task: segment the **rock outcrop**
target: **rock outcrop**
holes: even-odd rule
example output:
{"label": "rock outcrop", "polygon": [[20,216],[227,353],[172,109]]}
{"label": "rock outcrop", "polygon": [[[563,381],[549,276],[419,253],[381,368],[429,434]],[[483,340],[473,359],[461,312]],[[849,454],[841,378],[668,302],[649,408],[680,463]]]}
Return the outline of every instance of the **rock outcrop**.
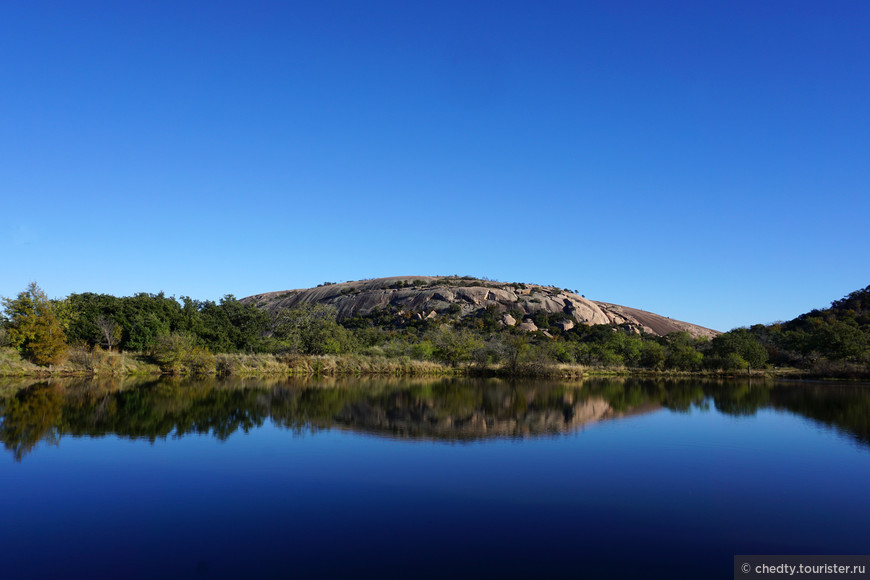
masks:
{"label": "rock outcrop", "polygon": [[[506,283],[463,277],[410,276],[383,278],[323,285],[313,288],[264,293],[241,299],[246,303],[253,303],[274,315],[282,309],[317,303],[333,305],[337,310],[339,320],[390,308],[401,312],[419,314],[421,318],[436,318],[443,314],[469,315],[491,306],[507,316],[501,319],[506,324],[517,319],[507,312],[520,313],[520,321],[541,311],[567,314],[563,328],[579,324],[591,325],[600,324],[622,327],[630,331],[661,335],[676,331],[685,331],[694,337],[712,337],[720,333],[713,330],[641,310],[589,299],[564,289],[533,284]],[[526,322],[519,324],[522,329]]]}

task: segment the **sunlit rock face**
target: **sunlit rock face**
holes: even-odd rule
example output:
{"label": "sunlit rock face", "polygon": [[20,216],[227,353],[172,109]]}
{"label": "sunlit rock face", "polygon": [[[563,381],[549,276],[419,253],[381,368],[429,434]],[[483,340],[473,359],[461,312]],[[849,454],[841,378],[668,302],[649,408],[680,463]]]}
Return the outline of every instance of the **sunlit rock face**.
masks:
{"label": "sunlit rock face", "polygon": [[[340,320],[388,308],[400,313],[419,318],[435,318],[451,313],[469,315],[488,307],[494,307],[503,313],[520,313],[524,316],[541,312],[566,314],[572,323],[590,325],[603,324],[623,327],[627,330],[661,336],[673,331],[684,331],[695,337],[712,337],[718,335],[717,331],[641,310],[600,301],[594,301],[564,289],[543,285],[497,282],[470,278],[448,277],[409,276],[373,279],[325,285],[314,288],[263,293],[244,298],[242,302],[253,303],[274,315],[281,310],[305,304],[327,304],[336,307]],[[506,324],[521,322],[509,314],[502,320]]]}

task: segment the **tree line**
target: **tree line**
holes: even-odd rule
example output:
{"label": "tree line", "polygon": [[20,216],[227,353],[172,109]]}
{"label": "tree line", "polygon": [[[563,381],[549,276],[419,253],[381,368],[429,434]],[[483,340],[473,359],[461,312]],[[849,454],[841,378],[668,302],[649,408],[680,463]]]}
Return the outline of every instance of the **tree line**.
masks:
{"label": "tree line", "polygon": [[211,353],[266,353],[284,355],[337,355],[352,354],[437,361],[452,366],[498,367],[508,374],[521,374],[556,363],[666,371],[745,370],[781,366],[832,373],[839,370],[866,372],[870,361],[870,286],[833,303],[830,309],[809,312],[791,321],[734,329],[708,340],[692,338],[686,331],[654,336],[611,325],[578,325],[563,331],[565,314],[540,312],[531,316],[539,330],[531,333],[502,325],[503,309],[493,305],[463,317],[460,308],[450,308],[430,319],[390,307],[339,321],[334,306],[309,303],[274,315],[228,295],[216,301],[142,293],[127,297],[90,293],[73,294],[53,301],[34,283],[15,298],[4,298],[0,334],[0,346],[11,346],[36,364],[47,366],[63,362],[68,347],[141,352],[151,356],[166,370],[214,371]]}

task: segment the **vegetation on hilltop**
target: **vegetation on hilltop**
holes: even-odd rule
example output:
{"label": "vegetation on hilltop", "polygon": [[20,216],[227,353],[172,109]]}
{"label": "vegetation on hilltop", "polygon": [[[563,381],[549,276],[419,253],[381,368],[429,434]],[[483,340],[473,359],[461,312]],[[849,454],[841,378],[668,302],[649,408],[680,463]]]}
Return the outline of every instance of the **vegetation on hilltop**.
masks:
{"label": "vegetation on hilltop", "polygon": [[748,330],[768,351],[770,360],[773,364],[794,366],[800,368],[835,371],[839,369],[866,370],[870,360],[870,285],[832,303],[831,307],[823,310],[813,310],[787,322],[779,322],[768,325],[754,325]]}

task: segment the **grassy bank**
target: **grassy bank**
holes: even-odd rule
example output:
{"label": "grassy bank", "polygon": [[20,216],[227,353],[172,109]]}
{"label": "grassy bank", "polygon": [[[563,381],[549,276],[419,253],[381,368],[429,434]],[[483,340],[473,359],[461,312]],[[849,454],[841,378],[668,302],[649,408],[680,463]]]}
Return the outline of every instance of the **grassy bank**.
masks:
{"label": "grassy bank", "polygon": [[22,358],[16,349],[0,347],[0,376],[5,377],[32,376],[77,376],[112,377],[146,375],[161,375],[161,368],[144,355],[136,353],[126,353],[112,352],[101,349],[75,348],[70,349],[66,361],[62,364],[45,367],[36,365]]}
{"label": "grassy bank", "polygon": [[1,348],[0,353],[0,377],[105,377],[179,375],[211,375],[245,377],[290,376],[509,376],[560,378],[581,378],[587,370],[580,365],[529,363],[510,368],[504,365],[482,365],[464,364],[454,366],[435,361],[414,359],[406,356],[393,357],[365,355],[213,354],[199,350],[171,360],[159,362],[145,353],[111,352],[102,349],[72,348],[64,364],[47,367],[38,366],[23,359],[15,349]]}
{"label": "grassy bank", "polygon": [[93,377],[100,378],[138,376],[183,375],[211,375],[243,377],[324,376],[422,376],[538,377],[570,380],[591,377],[706,378],[796,378],[870,379],[866,371],[844,367],[827,369],[804,370],[791,368],[757,369],[750,371],[701,370],[697,371],[655,370],[626,367],[585,366],[577,364],[528,363],[510,367],[500,364],[453,366],[434,361],[414,359],[406,356],[393,357],[365,355],[213,354],[201,350],[168,363],[159,363],[146,353],[112,352],[101,349],[73,348],[64,364],[47,367],[38,366],[22,358],[14,348],[0,348],[0,377]]}
{"label": "grassy bank", "polygon": [[393,358],[359,355],[321,355],[224,354],[215,356],[215,373],[228,376],[250,377],[267,375],[322,376],[360,375],[423,376],[459,375],[464,374],[463,368],[456,368],[430,361],[417,360],[406,357]]}
{"label": "grassy bank", "polygon": [[0,347],[0,377],[58,376],[87,377],[113,377],[143,375],[217,375],[247,377],[270,376],[330,376],[353,375],[426,376],[461,375],[466,373],[463,367],[453,367],[435,362],[411,359],[407,357],[390,358],[377,356],[349,355],[335,356],[252,354],[217,354],[200,353],[162,366],[145,353],[111,352],[100,349],[72,348],[65,363],[48,367],[41,367],[23,359],[15,349]]}

